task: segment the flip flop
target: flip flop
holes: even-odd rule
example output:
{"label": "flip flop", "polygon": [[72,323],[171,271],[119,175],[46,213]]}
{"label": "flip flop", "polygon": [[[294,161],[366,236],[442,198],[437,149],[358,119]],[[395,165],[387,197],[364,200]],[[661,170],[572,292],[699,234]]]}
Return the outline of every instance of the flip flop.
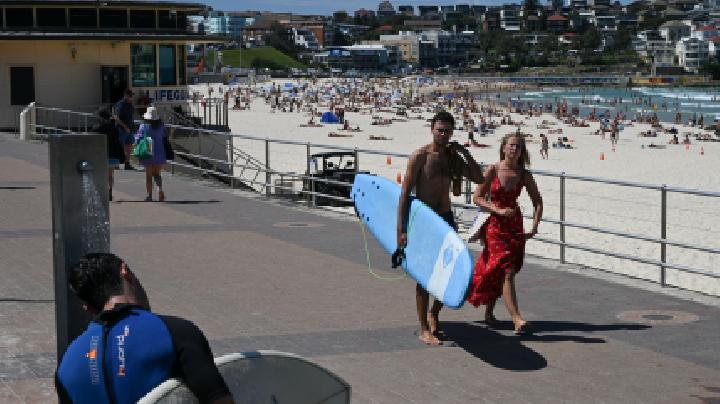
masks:
{"label": "flip flop", "polygon": [[531,323],[530,322],[526,322],[525,324],[514,330],[514,334],[519,336],[523,336],[532,335],[534,331],[534,330]]}

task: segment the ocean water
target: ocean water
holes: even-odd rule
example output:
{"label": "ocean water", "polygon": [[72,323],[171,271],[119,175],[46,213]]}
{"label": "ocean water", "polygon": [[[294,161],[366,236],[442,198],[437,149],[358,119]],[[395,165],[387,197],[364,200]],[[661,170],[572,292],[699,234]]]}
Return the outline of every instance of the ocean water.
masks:
{"label": "ocean water", "polygon": [[585,87],[578,88],[549,88],[533,91],[508,93],[501,97],[502,101],[510,99],[533,103],[554,103],[565,101],[569,104],[580,108],[581,116],[585,117],[595,108],[598,113],[609,111],[612,116],[618,111],[624,113],[627,118],[633,119],[635,115],[643,113],[648,114],[656,113],[661,121],[672,122],[677,112],[682,113],[682,122],[686,123],[695,115],[699,118],[702,114],[706,125],[720,119],[720,88],[691,88],[685,87],[669,88],[645,87],[623,88]]}

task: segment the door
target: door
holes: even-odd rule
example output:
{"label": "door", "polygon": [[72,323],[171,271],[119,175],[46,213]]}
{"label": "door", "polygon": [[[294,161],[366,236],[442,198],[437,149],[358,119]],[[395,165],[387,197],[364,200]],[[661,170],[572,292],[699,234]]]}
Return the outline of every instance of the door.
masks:
{"label": "door", "polygon": [[26,106],[35,100],[34,77],[34,67],[28,67],[10,66],[10,105],[22,105]]}
{"label": "door", "polygon": [[120,100],[123,96],[124,90],[128,89],[128,67],[102,66],[102,103],[114,103]]}

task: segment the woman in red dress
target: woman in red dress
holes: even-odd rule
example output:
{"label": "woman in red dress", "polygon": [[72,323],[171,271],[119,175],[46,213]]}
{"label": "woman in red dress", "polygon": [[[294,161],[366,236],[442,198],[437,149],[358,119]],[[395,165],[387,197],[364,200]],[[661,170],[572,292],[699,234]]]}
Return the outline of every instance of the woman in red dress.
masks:
{"label": "woman in red dress", "polygon": [[[480,229],[476,237],[483,241],[484,249],[475,266],[473,280],[467,299],[473,306],[486,305],[485,320],[489,326],[497,325],[498,321],[493,314],[493,309],[498,298],[502,295],[508,311],[511,316],[516,334],[525,334],[531,332],[530,324],[522,318],[518,309],[514,278],[523,264],[525,241],[536,234],[543,210],[542,200],[532,175],[526,168],[529,164],[529,156],[523,135],[516,133],[505,136],[502,140],[500,151],[500,161],[487,169],[484,177],[484,181],[475,191],[473,201],[491,214]],[[523,220],[517,200],[524,186],[534,205],[533,225],[529,234],[523,231]]]}

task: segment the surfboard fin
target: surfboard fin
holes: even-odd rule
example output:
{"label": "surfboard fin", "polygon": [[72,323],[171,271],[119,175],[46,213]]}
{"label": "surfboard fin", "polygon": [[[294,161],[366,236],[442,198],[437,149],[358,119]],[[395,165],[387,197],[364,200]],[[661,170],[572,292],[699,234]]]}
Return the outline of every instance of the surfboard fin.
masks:
{"label": "surfboard fin", "polygon": [[402,263],[406,258],[404,248],[399,248],[395,250],[395,251],[392,255],[391,259],[392,263],[392,267],[393,269],[398,267],[398,266],[402,265]]}

